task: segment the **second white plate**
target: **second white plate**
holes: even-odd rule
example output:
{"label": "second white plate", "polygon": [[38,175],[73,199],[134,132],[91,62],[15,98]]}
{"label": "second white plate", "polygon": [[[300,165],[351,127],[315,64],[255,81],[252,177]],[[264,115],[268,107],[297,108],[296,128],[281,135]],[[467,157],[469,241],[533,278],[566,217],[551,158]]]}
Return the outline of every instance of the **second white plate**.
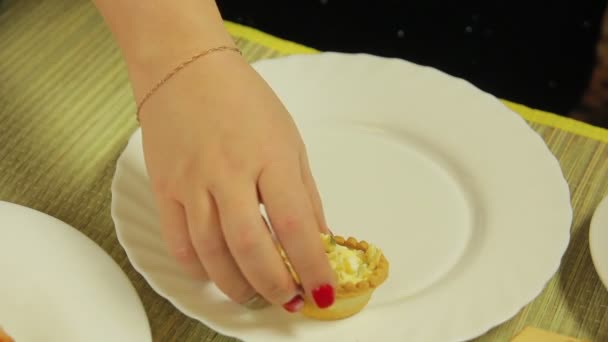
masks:
{"label": "second white plate", "polygon": [[94,342],[117,341],[150,342],[152,338],[145,310],[135,290],[127,277],[113,259],[91,240],[74,228],[55,218],[32,209],[11,203],[0,201],[0,325],[17,341],[74,342]]}
{"label": "second white plate", "polygon": [[557,161],[537,134],[518,116],[497,100],[464,82],[432,69],[402,61],[365,55],[325,53],[317,55],[297,56],[259,62],[254,66],[275,90],[293,115],[307,144],[314,174],[318,182],[330,226],[339,234],[350,235],[376,243],[385,251],[391,264],[390,276],[364,311],[354,317],[338,322],[315,322],[271,308],[258,312],[250,312],[230,302],[213,286],[193,282],[183,274],[165,251],[144,165],[140,131],[135,133],[119,161],[113,185],[113,216],[119,238],[133,263],[156,291],[167,298],[180,310],[222,333],[250,342],[295,341],[461,341],[475,337],[511,317],[541,292],[558,267],[568,243],[572,214],[568,187]]}
{"label": "second white plate", "polygon": [[590,251],[594,265],[599,276],[604,285],[608,290],[608,195],[600,203],[594,213],[590,225],[589,239]]}

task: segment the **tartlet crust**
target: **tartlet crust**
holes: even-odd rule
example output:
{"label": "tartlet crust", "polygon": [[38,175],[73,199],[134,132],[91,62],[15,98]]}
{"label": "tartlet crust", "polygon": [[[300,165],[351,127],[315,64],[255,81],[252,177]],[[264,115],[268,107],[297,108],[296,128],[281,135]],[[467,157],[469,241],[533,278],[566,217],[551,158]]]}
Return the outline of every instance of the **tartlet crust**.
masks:
{"label": "tartlet crust", "polygon": [[[360,312],[369,302],[375,289],[384,283],[389,274],[389,263],[381,250],[375,247],[375,252],[379,253],[376,266],[373,270],[372,274],[361,280],[355,283],[351,282],[337,285],[335,292],[335,302],[331,307],[323,309],[318,308],[313,302],[306,298],[304,302],[304,306],[300,313],[306,317],[318,320],[338,320],[350,317]],[[359,241],[353,237],[345,238],[341,236],[333,236],[335,243],[351,249],[356,249],[364,252],[368,252],[369,244],[365,241]]]}
{"label": "tartlet crust", "polygon": [[[377,253],[380,253],[378,262],[372,274],[367,277],[366,278],[355,283],[351,282],[337,285],[335,290],[337,298],[352,297],[366,294],[371,289],[375,289],[384,283],[388,276],[389,264],[383,253],[378,248]],[[369,249],[369,245],[365,240],[359,241],[353,237],[345,238],[341,236],[334,236],[333,238],[336,243],[351,249],[356,249],[365,252]]]}

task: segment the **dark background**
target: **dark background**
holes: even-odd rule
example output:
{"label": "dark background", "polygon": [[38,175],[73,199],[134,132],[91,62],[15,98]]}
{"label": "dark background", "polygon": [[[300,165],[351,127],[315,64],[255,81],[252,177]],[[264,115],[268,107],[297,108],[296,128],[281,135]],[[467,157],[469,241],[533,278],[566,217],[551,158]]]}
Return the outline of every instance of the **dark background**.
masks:
{"label": "dark background", "polygon": [[217,0],[225,19],[250,26],[280,37],[326,51],[365,52],[383,56],[398,57],[424,65],[429,65],[453,75],[466,79],[482,89],[499,97],[560,114],[566,114],[577,104],[587,84],[595,62],[595,47],[597,43],[606,0],[571,1],[446,1],[430,0],[408,1],[386,0],[349,1],[327,0]]}

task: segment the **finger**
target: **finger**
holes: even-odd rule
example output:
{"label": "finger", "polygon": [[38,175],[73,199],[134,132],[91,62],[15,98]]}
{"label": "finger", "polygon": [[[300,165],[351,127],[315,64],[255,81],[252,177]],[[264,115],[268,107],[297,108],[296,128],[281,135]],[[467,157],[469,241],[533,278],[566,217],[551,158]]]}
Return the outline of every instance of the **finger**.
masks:
{"label": "finger", "polygon": [[299,164],[297,160],[293,164],[274,165],[266,169],[261,173],[258,184],[272,227],[276,234],[291,263],[301,280],[303,287],[307,294],[313,298],[318,307],[324,308],[333,305],[334,299],[335,275],[331,268],[327,258],[319,234],[319,228],[307,190],[303,182]]}
{"label": "finger", "polygon": [[333,235],[327,224],[323,208],[322,200],[320,195],[310,167],[308,158],[305,151],[300,155],[300,161],[302,177],[303,182],[306,189],[308,193],[317,222],[319,226],[319,230],[323,233],[328,233]]}
{"label": "finger", "polygon": [[222,228],[227,244],[242,272],[256,291],[272,303],[279,305],[287,305],[286,309],[290,311],[297,311],[303,302],[296,285],[277,250],[260,212],[255,185],[254,183],[233,183],[229,186],[225,186],[223,190],[214,195],[217,202],[219,215]]}
{"label": "finger", "polygon": [[202,192],[194,191],[188,200],[186,210],[190,227],[190,233],[194,248],[201,262],[218,288],[232,300],[238,303],[245,303],[256,294],[255,290],[250,285],[239,269],[229,250],[222,233],[214,200],[207,191]]}
{"label": "finger", "polygon": [[207,273],[200,262],[191,241],[188,229],[188,225],[183,206],[178,202],[171,199],[158,197],[157,200],[159,211],[161,226],[161,233],[166,244],[170,255],[174,258],[187,274],[195,279],[200,280],[208,279]]}

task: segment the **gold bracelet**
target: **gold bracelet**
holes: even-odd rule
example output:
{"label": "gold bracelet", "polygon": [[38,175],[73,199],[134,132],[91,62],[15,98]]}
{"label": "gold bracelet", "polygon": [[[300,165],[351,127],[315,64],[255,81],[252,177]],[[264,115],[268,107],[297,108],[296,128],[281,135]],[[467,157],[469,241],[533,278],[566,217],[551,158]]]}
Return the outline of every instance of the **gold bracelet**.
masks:
{"label": "gold bracelet", "polygon": [[202,57],[214,52],[225,51],[232,51],[237,52],[242,55],[242,52],[238,48],[229,46],[220,46],[213,48],[209,49],[195,55],[186,61],[180,64],[176,67],[155,85],[143,98],[140,103],[137,107],[136,117],[139,123],[141,109],[147,100],[165,83],[172,77],[182,69],[193,62]]}

